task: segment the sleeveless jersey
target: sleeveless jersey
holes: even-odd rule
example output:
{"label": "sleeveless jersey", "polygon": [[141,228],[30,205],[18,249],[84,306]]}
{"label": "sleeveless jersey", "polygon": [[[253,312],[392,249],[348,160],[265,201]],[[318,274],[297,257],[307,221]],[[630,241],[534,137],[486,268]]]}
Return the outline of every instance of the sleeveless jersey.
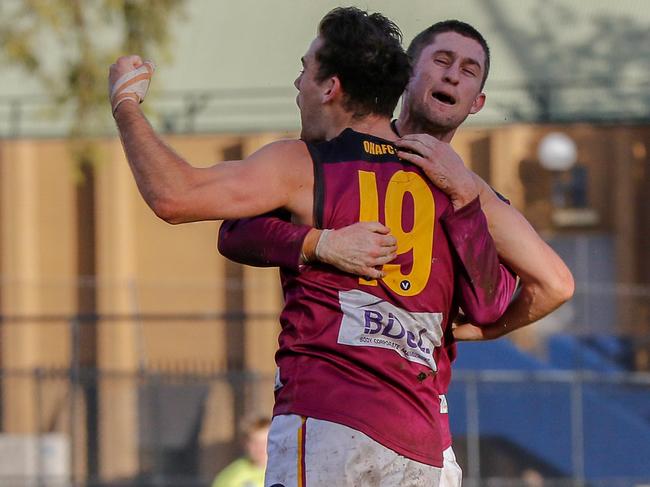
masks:
{"label": "sleeveless jersey", "polygon": [[282,271],[285,306],[280,318],[282,328],[276,358],[278,369],[274,414],[295,414],[336,422],[360,431],[401,455],[426,464],[442,467],[442,451],[450,445],[447,417],[441,418],[439,394],[446,392],[450,380],[451,342],[451,322],[455,313],[454,290],[456,267],[447,238],[439,222],[444,215],[453,211],[448,197],[432,184],[419,168],[398,159],[395,147],[388,141],[346,129],[336,138],[320,144],[308,144],[314,167],[314,221],[316,227],[337,229],[361,221],[380,221],[390,228],[398,243],[398,257],[384,268],[387,277],[377,281],[367,281],[323,265],[307,265],[300,273]]}

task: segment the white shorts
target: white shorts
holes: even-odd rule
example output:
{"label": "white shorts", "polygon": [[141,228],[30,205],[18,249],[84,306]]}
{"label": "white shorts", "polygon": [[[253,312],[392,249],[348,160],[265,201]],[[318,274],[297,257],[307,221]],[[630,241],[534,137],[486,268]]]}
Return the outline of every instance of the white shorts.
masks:
{"label": "white shorts", "polygon": [[[440,487],[442,469],[431,466],[406,458],[387,448],[357,430],[332,422],[292,415],[281,415],[273,418],[268,439],[268,459],[264,487]],[[457,487],[453,484],[443,484],[447,487]]]}
{"label": "white shorts", "polygon": [[451,446],[443,451],[443,467],[439,487],[461,487],[462,483],[462,470],[458,464],[455,455]]}

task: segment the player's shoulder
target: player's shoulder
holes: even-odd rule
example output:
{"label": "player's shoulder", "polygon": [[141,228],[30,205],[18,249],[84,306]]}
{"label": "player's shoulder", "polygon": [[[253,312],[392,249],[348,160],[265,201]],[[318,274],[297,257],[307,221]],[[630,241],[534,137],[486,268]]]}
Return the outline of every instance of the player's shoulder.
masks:
{"label": "player's shoulder", "polygon": [[307,146],[305,142],[301,140],[297,139],[280,139],[268,144],[263,148],[277,153],[290,154],[299,154],[307,152]]}
{"label": "player's shoulder", "polygon": [[257,159],[281,165],[290,163],[294,164],[301,161],[309,162],[310,158],[309,152],[306,145],[303,141],[295,139],[280,139],[266,145],[250,156],[251,159]]}

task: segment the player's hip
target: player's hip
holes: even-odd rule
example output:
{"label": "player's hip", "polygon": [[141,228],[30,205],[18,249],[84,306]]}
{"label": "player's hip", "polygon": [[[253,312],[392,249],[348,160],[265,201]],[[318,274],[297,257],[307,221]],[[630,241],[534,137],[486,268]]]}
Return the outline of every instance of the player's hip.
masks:
{"label": "player's hip", "polygon": [[317,487],[324,486],[377,487],[439,487],[442,469],[407,458],[384,446],[358,430],[337,423],[290,414],[275,416],[269,434],[268,449],[269,457],[267,465],[265,487]]}

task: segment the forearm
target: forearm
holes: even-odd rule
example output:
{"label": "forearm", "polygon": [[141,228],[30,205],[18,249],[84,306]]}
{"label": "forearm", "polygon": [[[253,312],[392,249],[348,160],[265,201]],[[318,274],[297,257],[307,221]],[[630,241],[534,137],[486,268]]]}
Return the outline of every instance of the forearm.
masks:
{"label": "forearm", "polygon": [[539,319],[552,311],[572,296],[574,288],[573,276],[562,260],[541,238],[528,222],[516,209],[500,200],[482,179],[481,202],[495,246],[501,260],[505,262],[520,278],[522,291],[526,289],[531,293],[532,307],[528,313],[523,313],[529,316],[529,323]]}
{"label": "forearm", "polygon": [[279,212],[274,212],[269,214],[245,219],[224,221],[219,231],[218,246],[219,252],[230,260],[244,264],[259,267],[279,267],[297,271],[301,261],[301,251],[305,238],[312,228],[305,225],[297,225],[284,220]]}
{"label": "forearm", "polygon": [[456,340],[463,341],[473,341],[497,339],[507,334],[524,327],[536,321],[547,314],[549,309],[554,309],[558,302],[551,299],[538,287],[534,285],[523,285],[503,315],[492,324],[479,326],[469,323],[456,326],[453,332]]}
{"label": "forearm", "polygon": [[192,167],[181,158],[163,142],[153,130],[137,104],[130,102],[124,102],[117,109],[114,115],[126,156],[139,190],[145,201],[159,217],[169,221],[173,198],[177,194],[182,194],[189,178],[188,171]]}
{"label": "forearm", "polygon": [[489,229],[500,257],[520,277],[520,289],[503,315],[492,324],[480,327],[470,323],[460,325],[454,329],[454,337],[459,340],[481,340],[497,338],[535,322],[542,318],[557,308],[572,296],[574,289],[574,282],[571,273],[559,256],[544,242],[519,212],[499,199],[490,187],[481,180],[482,187],[480,194],[483,210],[488,220]]}
{"label": "forearm", "polygon": [[493,241],[488,230],[486,218],[481,209],[478,197],[462,208],[442,218],[442,223],[461,268],[457,281],[457,290],[464,313],[476,324],[485,324],[492,323],[503,314],[507,308],[516,286],[516,277],[500,261]]}

